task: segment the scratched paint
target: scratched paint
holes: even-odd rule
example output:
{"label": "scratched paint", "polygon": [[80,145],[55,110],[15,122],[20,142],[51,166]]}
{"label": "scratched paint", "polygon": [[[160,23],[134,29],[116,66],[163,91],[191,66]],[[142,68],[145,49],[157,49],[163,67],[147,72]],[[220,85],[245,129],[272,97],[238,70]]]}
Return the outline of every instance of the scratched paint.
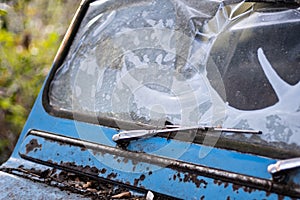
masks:
{"label": "scratched paint", "polygon": [[[284,187],[263,179],[254,180],[253,177],[240,175],[212,168],[203,167],[196,165],[165,158],[139,153],[127,151],[110,147],[83,142],[79,140],[52,135],[48,133],[42,133],[34,131],[34,135],[30,135],[24,141],[21,147],[19,154],[25,159],[56,167],[67,171],[97,178],[102,178],[113,181],[120,184],[130,185],[144,191],[151,189],[152,191],[175,197],[188,199],[202,195],[204,190],[207,194],[211,193],[214,194],[213,190],[219,190],[232,196],[249,195],[258,195],[260,198],[266,196],[266,192],[262,189],[280,192],[287,192],[294,195],[292,190],[287,191],[288,188],[281,189],[279,188]],[[34,139],[36,139],[42,146],[41,151],[31,151],[26,153],[26,145]],[[45,177],[49,175],[51,171],[47,170],[40,173]],[[106,166],[102,160],[110,160],[110,166]],[[192,196],[185,191],[194,191]],[[239,186],[240,181],[247,185]],[[156,185],[158,179],[162,184]],[[183,190],[176,191],[178,186]],[[214,180],[210,177],[220,177]],[[54,149],[49,153],[47,149]],[[267,195],[276,195],[273,193]],[[126,167],[127,171],[123,171]],[[86,145],[86,148],[81,147]],[[93,148],[93,151],[88,150]],[[232,179],[229,177],[236,177]]]}

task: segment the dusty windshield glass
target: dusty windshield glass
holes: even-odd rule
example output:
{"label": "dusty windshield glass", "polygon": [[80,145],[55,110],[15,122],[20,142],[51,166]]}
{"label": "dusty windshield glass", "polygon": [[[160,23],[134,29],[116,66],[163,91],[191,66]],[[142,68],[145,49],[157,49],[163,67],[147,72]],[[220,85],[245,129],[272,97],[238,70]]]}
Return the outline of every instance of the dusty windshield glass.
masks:
{"label": "dusty windshield glass", "polygon": [[138,1],[133,0],[124,2],[104,1],[96,1],[91,4],[67,56],[63,64],[58,68],[49,88],[49,103],[56,110],[81,113],[97,117],[106,117],[123,121],[136,122],[162,127],[166,121],[185,126],[196,125],[217,126],[260,130],[264,133],[260,136],[238,136],[237,139],[264,144],[279,145],[283,148],[300,147],[300,129],[298,123],[300,116],[300,102],[297,97],[298,84],[300,77],[300,45],[298,37],[300,32],[300,14],[297,8],[288,9],[268,4],[244,3],[226,4],[215,1],[174,0]]}

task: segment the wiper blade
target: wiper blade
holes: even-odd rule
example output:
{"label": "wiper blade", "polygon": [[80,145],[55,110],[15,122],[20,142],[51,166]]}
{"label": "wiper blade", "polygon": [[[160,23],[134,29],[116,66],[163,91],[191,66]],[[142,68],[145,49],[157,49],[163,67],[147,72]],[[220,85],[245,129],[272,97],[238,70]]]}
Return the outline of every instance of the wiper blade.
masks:
{"label": "wiper blade", "polygon": [[135,130],[121,131],[117,134],[113,135],[112,140],[116,142],[125,141],[127,141],[139,139],[143,139],[147,138],[152,137],[160,133],[168,133],[181,131],[196,130],[208,131],[217,132],[228,132],[232,133],[253,134],[262,134],[262,132],[257,130],[249,130],[230,128],[211,127],[207,126],[192,126],[188,127],[172,126],[166,126],[167,129],[161,129],[141,130]]}

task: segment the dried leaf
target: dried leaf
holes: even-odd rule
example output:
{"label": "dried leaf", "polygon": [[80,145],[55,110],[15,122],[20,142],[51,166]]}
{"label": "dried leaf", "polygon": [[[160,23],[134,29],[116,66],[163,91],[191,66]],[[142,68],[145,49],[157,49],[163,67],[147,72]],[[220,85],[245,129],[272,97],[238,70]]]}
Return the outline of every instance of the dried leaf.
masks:
{"label": "dried leaf", "polygon": [[131,193],[129,192],[123,192],[121,193],[113,196],[110,198],[118,199],[123,198],[127,198],[131,197]]}
{"label": "dried leaf", "polygon": [[91,183],[93,182],[89,181],[87,183],[83,185],[84,190],[85,189],[91,186],[93,184]]}
{"label": "dried leaf", "polygon": [[98,192],[97,189],[89,188],[86,189],[86,190],[93,193],[97,193]]}

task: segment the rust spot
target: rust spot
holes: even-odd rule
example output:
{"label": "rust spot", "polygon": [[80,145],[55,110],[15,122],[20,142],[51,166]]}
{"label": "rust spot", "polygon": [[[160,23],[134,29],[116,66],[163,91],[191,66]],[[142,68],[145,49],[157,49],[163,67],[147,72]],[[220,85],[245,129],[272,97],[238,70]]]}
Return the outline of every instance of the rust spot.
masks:
{"label": "rust spot", "polygon": [[138,186],[138,183],[141,181],[145,180],[146,177],[143,173],[139,178],[135,179],[134,180],[134,186]]}
{"label": "rust spot", "polygon": [[201,179],[202,183],[204,183],[203,189],[204,187],[204,189],[207,188],[207,182],[205,180]]}
{"label": "rust spot", "polygon": [[26,145],[26,154],[27,154],[33,150],[37,148],[41,148],[42,146],[42,145],[38,143],[37,139],[33,139],[27,144]]}
{"label": "rust spot", "polygon": [[150,171],[149,170],[148,175],[152,175],[152,171]]}
{"label": "rust spot", "polygon": [[255,189],[248,187],[243,186],[243,189],[245,192],[252,193]]}
{"label": "rust spot", "polygon": [[145,178],[145,175],[143,173],[140,177],[140,179],[142,182]]}
{"label": "rust spot", "polygon": [[227,183],[229,182],[225,182],[224,184],[224,188],[227,188],[229,184]]}
{"label": "rust spot", "polygon": [[124,163],[128,163],[128,158],[124,158],[123,161]]}
{"label": "rust spot", "polygon": [[215,185],[216,183],[219,187],[222,183],[222,181],[218,180],[215,179],[214,182]]}
{"label": "rust spot", "polygon": [[101,174],[105,174],[107,170],[104,168],[100,171]]}
{"label": "rust spot", "polygon": [[238,193],[238,189],[239,190],[241,186],[233,184],[232,187],[234,192],[235,191],[237,193]]}
{"label": "rust spot", "polygon": [[65,162],[67,163],[61,162],[61,164],[62,166],[67,167],[73,169],[77,171],[84,172],[88,174],[95,175],[97,176],[99,174],[99,170],[95,167],[91,167],[87,165],[88,166],[78,166],[74,163],[76,162]]}
{"label": "rust spot", "polygon": [[215,178],[214,183],[215,184],[217,184],[219,186],[223,184],[224,184],[224,188],[227,188],[229,184],[228,182],[224,182],[220,180],[216,180]]}
{"label": "rust spot", "polygon": [[205,198],[204,194],[203,196],[201,196],[200,200],[204,200]]}
{"label": "rust spot", "polygon": [[139,181],[139,179],[134,179],[134,186],[137,186]]}
{"label": "rust spot", "polygon": [[185,175],[183,180],[184,182],[188,182],[189,180],[189,176],[187,175]]}
{"label": "rust spot", "polygon": [[97,156],[98,155],[104,156],[106,153],[107,152],[100,151],[93,149],[91,149],[93,150],[89,149],[90,150],[92,151],[93,155]]}
{"label": "rust spot", "polygon": [[51,163],[55,165],[58,165],[58,163],[56,162],[51,161],[53,160],[47,160],[48,163]]}
{"label": "rust spot", "polygon": [[202,183],[204,186],[204,188],[206,188],[207,182],[205,180],[201,179],[200,180],[196,177],[198,176],[194,174],[185,174],[184,177],[183,181],[186,182],[191,182],[195,183],[195,184],[198,189],[201,185]]}
{"label": "rust spot", "polygon": [[174,173],[173,178],[174,182],[176,179],[176,175]]}
{"label": "rust spot", "polygon": [[230,200],[230,196],[227,196],[226,200]]}
{"label": "rust spot", "polygon": [[283,200],[284,198],[284,196],[280,195],[278,195],[278,200]]}
{"label": "rust spot", "polygon": [[93,174],[99,174],[99,170],[95,167],[91,167],[88,166],[84,167],[83,171],[85,172],[89,172]]}
{"label": "rust spot", "polygon": [[117,177],[117,173],[111,173],[106,177],[109,179],[113,179]]}

